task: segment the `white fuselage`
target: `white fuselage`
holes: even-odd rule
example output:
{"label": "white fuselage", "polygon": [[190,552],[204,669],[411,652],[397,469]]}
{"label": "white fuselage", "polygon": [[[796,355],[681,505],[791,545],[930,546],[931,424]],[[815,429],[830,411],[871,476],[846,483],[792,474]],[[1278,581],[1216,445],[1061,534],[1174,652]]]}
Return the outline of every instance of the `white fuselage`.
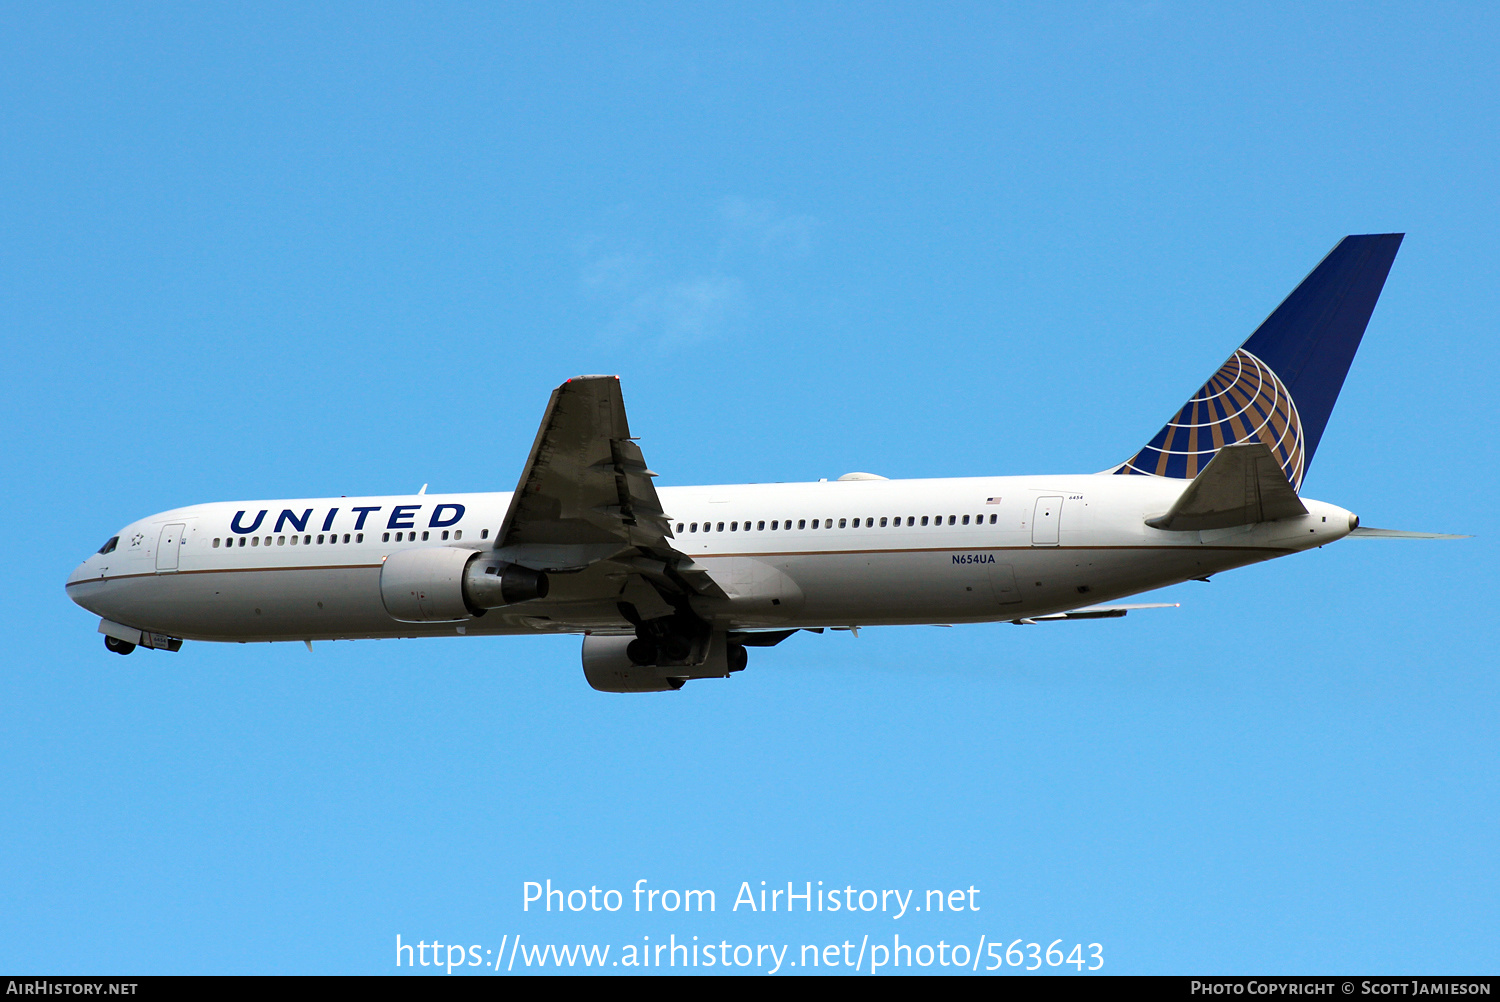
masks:
{"label": "white fuselage", "polygon": [[[1175,532],[1149,528],[1144,521],[1167,510],[1186,487],[1185,481],[1140,476],[1066,475],[918,480],[874,480],[665,488],[658,492],[673,529],[672,545],[709,573],[728,599],[694,598],[693,611],[724,629],[756,629],[1009,621],[1079,608],[1325,544],[1347,535],[1356,521],[1345,509],[1309,500],[1303,517],[1219,530]],[[563,632],[625,633],[632,629],[618,607],[628,601],[647,617],[671,611],[645,582],[613,560],[551,578],[551,594],[461,622],[412,624],[393,620],[383,605],[379,581],[384,558],[400,550],[427,545],[491,549],[511,502],[510,492],[210,503],[163,512],[125,527],[113,552],[92,555],[71,574],[66,589],[76,603],[108,620],[184,639],[240,642]]]}

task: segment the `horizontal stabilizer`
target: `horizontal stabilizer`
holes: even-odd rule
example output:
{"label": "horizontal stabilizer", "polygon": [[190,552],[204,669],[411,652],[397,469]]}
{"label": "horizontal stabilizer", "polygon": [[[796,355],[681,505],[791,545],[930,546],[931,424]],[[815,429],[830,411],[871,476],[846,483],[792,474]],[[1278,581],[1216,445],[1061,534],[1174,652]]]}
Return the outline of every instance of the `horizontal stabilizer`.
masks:
{"label": "horizontal stabilizer", "polygon": [[1361,526],[1351,530],[1350,537],[1357,538],[1421,539],[1450,539],[1473,538],[1469,535],[1433,533],[1375,528]]}
{"label": "horizontal stabilizer", "polygon": [[1163,530],[1182,531],[1227,528],[1308,514],[1271,450],[1261,441],[1223,446],[1190,484],[1166,514],[1147,520],[1147,525]]}
{"label": "horizontal stabilizer", "polygon": [[1112,618],[1123,618],[1129,611],[1159,608],[1173,608],[1180,607],[1180,603],[1146,603],[1109,606],[1099,605],[1084,607],[1066,612],[1016,619],[1010,622],[1019,625],[1027,625],[1039,622]]}

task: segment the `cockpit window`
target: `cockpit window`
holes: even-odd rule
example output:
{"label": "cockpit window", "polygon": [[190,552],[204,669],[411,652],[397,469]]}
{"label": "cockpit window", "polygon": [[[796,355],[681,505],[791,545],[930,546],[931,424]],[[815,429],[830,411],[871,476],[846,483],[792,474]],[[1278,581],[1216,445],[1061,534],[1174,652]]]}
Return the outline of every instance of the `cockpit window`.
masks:
{"label": "cockpit window", "polygon": [[119,537],[115,536],[110,538],[98,551],[99,554],[107,554],[114,551],[119,541]]}

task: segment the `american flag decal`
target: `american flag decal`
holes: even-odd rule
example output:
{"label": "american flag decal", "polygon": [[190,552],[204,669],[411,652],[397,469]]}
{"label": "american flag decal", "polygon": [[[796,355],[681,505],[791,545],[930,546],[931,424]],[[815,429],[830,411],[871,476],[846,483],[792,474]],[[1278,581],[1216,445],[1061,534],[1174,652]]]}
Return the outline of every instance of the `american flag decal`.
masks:
{"label": "american flag decal", "polygon": [[997,497],[991,497],[987,499],[986,504],[994,505],[995,504],[1000,504],[1003,498]]}

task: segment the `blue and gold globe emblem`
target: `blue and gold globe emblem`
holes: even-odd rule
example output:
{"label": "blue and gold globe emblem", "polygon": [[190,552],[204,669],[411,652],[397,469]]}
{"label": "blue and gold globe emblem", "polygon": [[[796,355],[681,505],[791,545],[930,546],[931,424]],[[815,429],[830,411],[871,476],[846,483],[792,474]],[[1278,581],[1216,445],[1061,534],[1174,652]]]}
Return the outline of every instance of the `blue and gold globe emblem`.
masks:
{"label": "blue and gold globe emblem", "polygon": [[1242,348],[1237,350],[1154,438],[1116,472],[1124,474],[1140,474],[1187,479],[1195,478],[1219,449],[1226,445],[1258,440],[1269,446],[1294,489],[1300,490],[1305,460],[1303,431],[1294,401],[1277,375],[1257,357]]}

